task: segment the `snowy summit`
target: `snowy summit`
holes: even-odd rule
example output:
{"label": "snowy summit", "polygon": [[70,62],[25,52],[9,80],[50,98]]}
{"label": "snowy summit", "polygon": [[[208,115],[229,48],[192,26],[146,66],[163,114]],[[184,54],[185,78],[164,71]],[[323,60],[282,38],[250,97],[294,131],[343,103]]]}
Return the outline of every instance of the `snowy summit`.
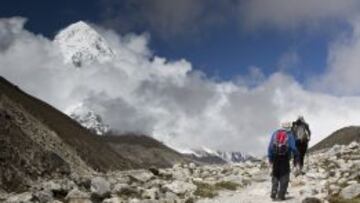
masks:
{"label": "snowy summit", "polygon": [[90,26],[82,21],[73,24],[62,30],[55,36],[54,43],[58,45],[64,57],[65,63],[73,63],[77,67],[81,67],[85,65],[88,65],[96,61],[97,62],[102,63],[111,60],[114,56],[114,52],[109,46],[104,38],[96,31]]}
{"label": "snowy summit", "polygon": [[103,122],[103,121],[100,115],[95,113],[94,111],[88,108],[82,104],[79,104],[67,110],[67,114],[81,125],[86,128],[95,133],[98,135],[102,135],[106,134],[109,130],[109,126]]}

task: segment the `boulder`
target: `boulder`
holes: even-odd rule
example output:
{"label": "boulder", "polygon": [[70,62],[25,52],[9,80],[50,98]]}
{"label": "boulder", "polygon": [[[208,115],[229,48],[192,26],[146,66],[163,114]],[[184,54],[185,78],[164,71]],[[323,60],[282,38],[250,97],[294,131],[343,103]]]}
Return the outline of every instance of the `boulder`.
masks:
{"label": "boulder", "polygon": [[186,168],[184,169],[177,169],[179,168],[175,169],[172,171],[172,175],[174,179],[184,181],[188,179],[191,175],[191,174],[190,170]]}
{"label": "boulder", "polygon": [[118,197],[113,197],[111,198],[105,199],[101,202],[104,203],[124,203],[126,202]]}
{"label": "boulder", "polygon": [[138,182],[144,183],[150,180],[154,177],[154,174],[152,172],[148,171],[137,171],[139,172],[134,172],[134,173],[129,175],[130,180]]}
{"label": "boulder", "polygon": [[196,168],[196,164],[192,162],[191,162],[188,167],[191,169],[195,169]]}
{"label": "boulder", "polygon": [[360,144],[354,141],[352,142],[348,145],[349,150],[350,149],[356,149],[360,147]]}
{"label": "boulder", "polygon": [[319,199],[315,197],[307,197],[301,201],[303,202],[301,203],[321,203],[323,202]]}
{"label": "boulder", "polygon": [[156,176],[160,176],[160,172],[159,169],[158,169],[154,167],[150,167],[148,170],[154,175]]}
{"label": "boulder", "polygon": [[356,197],[360,196],[360,185],[359,183],[357,184],[353,184],[346,187],[341,190],[340,195],[343,199],[352,199]]}
{"label": "boulder", "polygon": [[4,202],[7,203],[30,203],[33,201],[31,201],[33,197],[31,193],[30,192],[26,192],[24,193],[18,194],[10,197]]}
{"label": "boulder", "polygon": [[48,203],[64,203],[62,201],[58,200],[54,200],[50,202]]}
{"label": "boulder", "polygon": [[41,190],[43,191],[38,191],[33,194],[34,198],[35,199],[40,203],[47,203],[52,201],[53,199],[53,193],[49,190]]}
{"label": "boulder", "polygon": [[81,191],[76,188],[74,188],[69,192],[65,198],[66,202],[69,203],[92,203],[91,199],[89,194]]}
{"label": "boulder", "polygon": [[157,188],[152,188],[144,190],[143,194],[142,192],[142,197],[145,199],[150,199],[154,200],[159,198],[159,189]]}
{"label": "boulder", "polygon": [[178,195],[184,194],[188,192],[190,193],[195,191],[197,188],[197,186],[191,183],[186,182],[177,180],[175,180],[175,181],[169,184],[164,185],[164,189],[168,191],[172,192]]}
{"label": "boulder", "polygon": [[58,180],[52,180],[42,183],[42,189],[44,189],[46,191],[51,191],[54,197],[59,197],[64,198],[67,194],[68,192],[77,187],[77,186],[73,181],[66,179],[62,179]]}
{"label": "boulder", "polygon": [[101,177],[96,177],[91,180],[91,189],[90,189],[92,193],[96,195],[96,196],[103,197],[109,194],[110,192],[110,184],[105,178]]}

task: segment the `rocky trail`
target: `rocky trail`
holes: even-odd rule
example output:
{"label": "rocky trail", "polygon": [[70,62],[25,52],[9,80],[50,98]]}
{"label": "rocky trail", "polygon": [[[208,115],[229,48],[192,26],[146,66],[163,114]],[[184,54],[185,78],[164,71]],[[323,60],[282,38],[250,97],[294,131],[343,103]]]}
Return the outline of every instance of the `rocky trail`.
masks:
{"label": "rocky trail", "polygon": [[[269,198],[270,186],[270,172],[265,160],[249,161],[240,164],[222,165],[212,165],[198,166],[194,164],[176,164],[173,168],[161,169],[153,168],[141,170],[112,172],[106,174],[96,173],[85,176],[73,174],[66,178],[42,180],[34,184],[25,192],[16,194],[0,191],[0,202],[13,203],[120,203],[180,203],[269,203],[273,201]],[[332,148],[309,156],[306,162],[305,175],[295,177],[291,176],[286,203],[360,203],[360,144],[354,142],[347,146],[336,145]]]}
{"label": "rocky trail", "polygon": [[[265,203],[270,203],[274,202],[270,198],[271,178],[269,175],[269,170],[264,169],[253,182],[251,185],[243,189],[239,190],[235,192],[224,191],[217,197],[213,199],[206,199],[198,201],[201,203],[224,203],[222,202],[231,203],[260,203],[258,202]],[[289,186],[287,198],[284,202],[289,203],[300,203],[303,199],[299,192],[299,187],[295,187]]]}
{"label": "rocky trail", "polygon": [[[329,150],[312,155],[306,159],[305,168],[306,174],[295,177],[292,173],[290,180],[288,191],[286,198],[285,203],[329,202],[343,202],[360,203],[360,174],[359,170],[360,164],[360,148],[358,143],[353,143],[348,146],[341,146],[337,145]],[[273,202],[270,197],[271,180],[269,168],[264,168],[254,176],[257,178],[253,178],[252,184],[245,188],[234,192],[230,192],[226,191],[221,193],[218,197],[211,199],[204,199],[198,202],[205,203],[240,203],[268,203]]]}

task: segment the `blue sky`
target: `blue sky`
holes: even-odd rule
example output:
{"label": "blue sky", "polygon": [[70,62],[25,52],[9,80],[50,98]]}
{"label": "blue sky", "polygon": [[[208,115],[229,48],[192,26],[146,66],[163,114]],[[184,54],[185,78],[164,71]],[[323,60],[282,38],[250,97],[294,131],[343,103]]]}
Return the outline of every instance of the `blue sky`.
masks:
{"label": "blue sky", "polygon": [[[305,24],[296,25],[290,29],[280,27],[276,25],[270,26],[257,25],[257,27],[249,29],[244,21],[238,16],[230,13],[235,13],[233,6],[242,7],[242,1],[227,1],[222,5],[213,1],[198,1],[203,2],[193,6],[191,1],[177,6],[183,9],[179,9],[165,5],[161,8],[163,1],[157,0],[142,6],[140,1],[83,0],[75,1],[39,1],[35,4],[30,1],[10,0],[12,1],[3,1],[0,10],[0,17],[21,16],[26,17],[28,21],[25,27],[30,31],[51,37],[60,29],[79,20],[83,20],[94,23],[107,28],[113,29],[122,34],[131,32],[140,33],[146,32],[150,34],[150,48],[158,55],[175,60],[184,58],[192,63],[195,69],[202,70],[211,78],[216,78],[220,80],[226,80],[233,79],[248,72],[249,67],[254,66],[259,67],[266,76],[279,70],[279,64],[282,57],[288,53],[296,54],[297,60],[289,65],[285,71],[293,76],[301,83],[310,75],[322,73],[326,67],[329,42],[346,28],[346,24],[341,21],[325,21],[324,25],[318,26],[314,29]],[[176,15],[170,15],[166,10],[183,12],[191,9],[195,7],[193,17],[183,19],[186,14]],[[150,13],[154,7],[160,10],[160,14]],[[208,23],[208,19],[219,18]],[[161,20],[152,22],[149,18]],[[169,21],[162,21],[168,16]],[[163,28],[157,29],[160,24]]]}

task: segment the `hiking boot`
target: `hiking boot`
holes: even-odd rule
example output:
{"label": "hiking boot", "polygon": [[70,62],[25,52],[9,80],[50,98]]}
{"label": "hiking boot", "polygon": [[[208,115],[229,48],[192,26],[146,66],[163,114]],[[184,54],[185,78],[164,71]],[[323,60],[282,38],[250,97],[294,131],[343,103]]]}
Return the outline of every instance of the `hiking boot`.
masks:
{"label": "hiking boot", "polygon": [[273,201],[276,200],[276,195],[277,194],[273,193],[271,194],[271,198]]}
{"label": "hiking boot", "polygon": [[285,196],[279,196],[278,200],[282,201],[286,200]]}

